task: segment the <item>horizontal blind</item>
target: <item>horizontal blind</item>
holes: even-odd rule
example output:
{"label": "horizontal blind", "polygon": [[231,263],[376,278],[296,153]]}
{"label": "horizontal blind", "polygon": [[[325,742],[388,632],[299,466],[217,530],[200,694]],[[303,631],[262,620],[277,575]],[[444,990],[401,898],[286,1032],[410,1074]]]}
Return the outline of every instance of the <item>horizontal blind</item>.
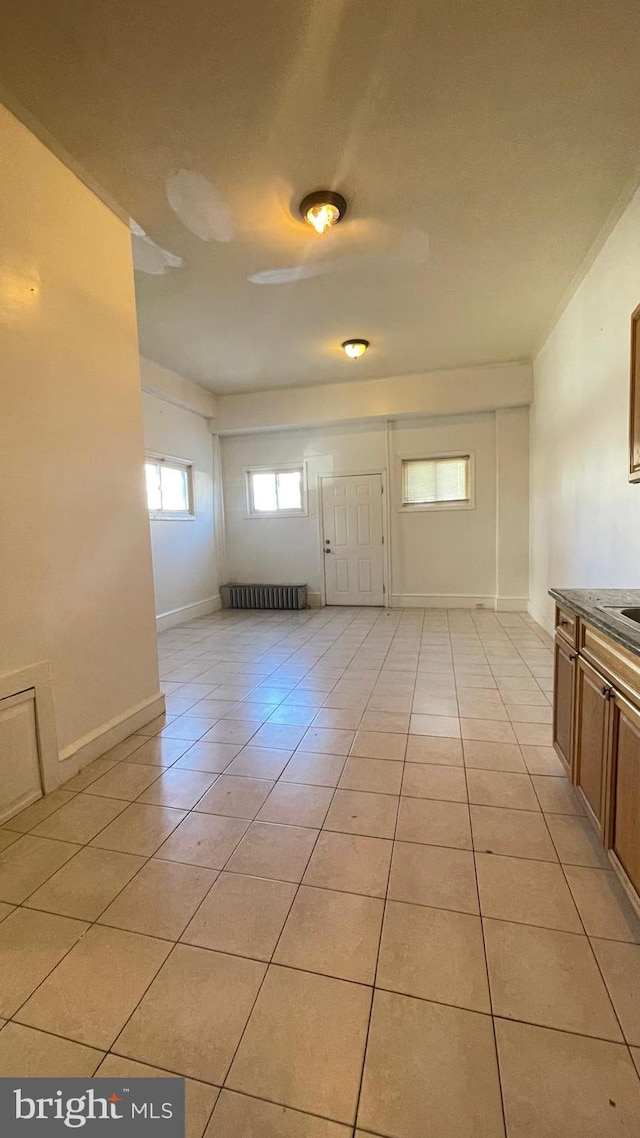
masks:
{"label": "horizontal blind", "polygon": [[448,502],[469,501],[469,456],[456,456],[439,458],[404,460],[402,465],[403,505],[434,504]]}

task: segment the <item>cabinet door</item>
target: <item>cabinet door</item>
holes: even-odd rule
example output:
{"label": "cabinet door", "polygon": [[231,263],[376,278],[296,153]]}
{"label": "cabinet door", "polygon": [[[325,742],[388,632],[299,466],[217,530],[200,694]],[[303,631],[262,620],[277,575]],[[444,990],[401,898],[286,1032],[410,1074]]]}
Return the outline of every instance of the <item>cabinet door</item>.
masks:
{"label": "cabinet door", "polygon": [[640,712],[616,693],[612,702],[613,712],[612,740],[613,782],[612,823],[611,846],[635,889],[640,892]]}
{"label": "cabinet door", "polygon": [[607,754],[609,715],[609,702],[613,693],[607,681],[580,657],[577,662],[574,768],[575,781],[601,829],[603,824],[605,801],[605,773]]}
{"label": "cabinet door", "polygon": [[570,771],[572,763],[572,748],[575,684],[575,662],[578,655],[562,636],[558,635],[555,642],[554,691],[553,736],[555,749]]}
{"label": "cabinet door", "polygon": [[0,700],[0,823],[9,818],[30,804],[42,795],[35,708],[35,693],[32,688],[21,693]]}

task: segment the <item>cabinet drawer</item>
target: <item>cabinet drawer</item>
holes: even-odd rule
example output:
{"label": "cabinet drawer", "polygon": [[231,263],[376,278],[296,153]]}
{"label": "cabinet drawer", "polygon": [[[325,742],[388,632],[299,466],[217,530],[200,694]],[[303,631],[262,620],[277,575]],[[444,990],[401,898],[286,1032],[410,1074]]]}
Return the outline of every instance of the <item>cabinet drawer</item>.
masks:
{"label": "cabinet drawer", "polygon": [[581,654],[606,674],[627,698],[640,706],[640,658],[609,638],[603,633],[588,624],[580,622],[579,646]]}
{"label": "cabinet drawer", "polygon": [[556,603],[555,618],[555,624],[556,632],[560,633],[572,646],[577,646],[577,638],[578,624],[577,617],[569,610]]}

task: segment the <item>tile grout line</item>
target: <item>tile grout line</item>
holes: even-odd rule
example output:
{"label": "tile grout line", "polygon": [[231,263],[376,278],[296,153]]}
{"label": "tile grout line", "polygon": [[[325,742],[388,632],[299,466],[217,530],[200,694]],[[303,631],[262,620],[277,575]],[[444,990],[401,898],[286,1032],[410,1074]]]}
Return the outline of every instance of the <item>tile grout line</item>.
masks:
{"label": "tile grout line", "polygon": [[[597,969],[602,981],[603,987],[608,999],[609,1005],[621,1034],[622,1040],[612,1040],[605,1037],[600,1037],[547,1025],[538,1025],[548,1030],[553,1030],[563,1032],[570,1035],[578,1035],[588,1038],[601,1038],[607,1042],[619,1043],[622,1041],[628,1052],[628,1056],[632,1067],[640,1080],[640,1073],[636,1066],[620,1020],[603,973],[594,950],[580,911],[575,901],[568,877],[565,871],[565,864],[561,859],[557,845],[550,830],[546,814],[542,808],[542,803],[536,785],[532,779],[532,785],[538,801],[546,829],[557,856],[557,862],[548,864],[555,864],[559,865],[564,880],[572,900],[583,931],[579,933],[573,934],[567,931],[567,935],[573,935],[584,936],[588,942],[591,955],[595,962]],[[515,1017],[495,1016],[493,1018],[503,1019],[507,1022],[516,1022],[527,1023],[531,1021],[520,1020]],[[485,957],[486,955],[486,944],[484,936],[484,918],[481,917],[483,932],[483,941],[485,945]],[[493,1008],[493,998],[490,985],[490,997]],[[488,972],[488,958],[487,960],[487,974]],[[475,862],[475,850],[474,852],[474,864]],[[506,1127],[506,1115],[505,1117],[505,1129]],[[546,927],[544,926],[532,926],[536,927]]]}
{"label": "tile grout line", "polygon": [[[113,1049],[114,1045],[117,1045],[117,1041],[125,1030],[128,1024],[132,1018],[136,1011],[137,1011],[148,992],[150,988],[157,978],[160,972],[165,965],[173,954],[177,946],[180,941],[174,941],[171,948],[167,954],[165,958],[161,963],[151,979],[149,983],[146,987],[140,999],[135,1006],[131,1011],[125,1022],[119,1030],[115,1038],[110,1045],[106,1053],[109,1054],[113,1053],[114,1054],[118,1054],[118,1052],[114,1052]],[[269,967],[269,964],[267,964],[263,978],[250,1011],[245,1024],[245,1028],[244,1028],[236,1049],[230,1063],[226,1074],[221,1087],[220,1086],[220,1090],[222,1090],[225,1084],[230,1070],[234,1060],[241,1041],[248,1025],[248,1023],[254,1008],[263,985],[267,975]],[[225,863],[225,866],[232,856],[245,835],[242,835],[238,842],[231,853],[230,852],[229,857]],[[214,1103],[210,1117],[206,1125],[208,1125],[211,1118],[215,1109],[216,1103]],[[211,888],[213,888],[216,882],[218,878],[216,878],[216,881],[213,882]],[[218,875],[225,870],[223,866],[223,870],[218,871]],[[311,850],[308,861],[309,860],[313,851],[313,849]],[[317,843],[318,838],[314,844],[314,849]],[[294,896],[294,901],[297,894],[297,890]],[[185,1078],[191,1076],[184,1076],[180,1076]],[[209,1084],[217,1086],[219,1084]],[[135,934],[138,935],[147,935],[145,934]],[[31,993],[30,997],[35,993]],[[139,1060],[131,1060],[134,1061],[141,1061]],[[151,858],[147,859],[151,861]],[[61,961],[57,962],[61,964]],[[55,967],[58,967],[57,963]],[[49,976],[52,973],[48,973]],[[37,991],[37,987],[34,991]],[[126,1055],[125,1058],[129,1058]],[[320,832],[318,832],[318,837]],[[86,931],[88,932],[88,928]],[[68,950],[71,951],[72,949]],[[105,926],[108,927],[110,926]],[[158,938],[153,938],[156,939]],[[74,947],[76,946],[71,946]],[[23,1006],[25,1005],[20,1005]]]}
{"label": "tile grout line", "polygon": [[[640,1072],[636,1066],[631,1051],[631,1045],[628,1041],[626,1034],[599,960],[591,942],[591,937],[588,931],[581,912],[576,902],[570,882],[565,871],[565,866],[559,857],[559,862],[565,884],[570,894],[586,939],[592,959],[594,960],[597,972],[600,978],[612,1012],[621,1034],[622,1040],[627,1049],[629,1061],[639,1080],[640,1080]],[[554,847],[558,851],[552,835],[549,831]],[[613,943],[630,943],[617,941]]]}
{"label": "tile grout line", "polygon": [[[267,962],[262,980],[260,984],[234,1051],[227,1068],[222,1084],[223,1089],[231,1090],[235,1089],[227,1086],[227,1082],[234,1063],[240,1049],[254,1011],[266,980],[285,927],[301,888],[305,874],[324,828],[319,828],[314,844],[310,851],[299,881],[277,940],[268,962]],[[338,784],[336,784],[325,818],[326,819],[338,789]],[[345,759],[342,770],[346,765],[348,755]],[[280,965],[277,967],[285,967]]]}
{"label": "tile grout line", "polygon": [[[475,839],[471,815],[471,803],[468,807],[475,884],[478,901],[478,915],[483,948],[483,953],[490,1012],[491,1024],[494,1046],[494,1052],[501,1109],[503,1131],[505,1138],[508,1133],[505,1102],[505,1095],[500,1060],[495,1019],[492,987],[489,970],[489,966],[479,885],[475,846]],[[465,775],[465,784],[467,788],[467,799],[469,797],[466,762],[464,767]],[[464,740],[462,746],[464,762]]]}
{"label": "tile grout line", "polygon": [[[144,862],[142,866],[140,866],[138,871],[136,872],[140,872],[148,862],[150,860],[156,855],[152,853],[152,854],[147,857]],[[197,804],[197,802],[196,802],[193,807],[189,808],[185,814],[185,818],[186,817],[186,813],[194,812],[201,813],[205,813],[203,812],[199,812],[195,810],[195,808]],[[564,877],[570,892],[571,892],[570,887],[567,880],[566,875],[564,872],[564,863],[560,862]],[[397,828],[398,818],[398,811],[397,809],[396,814],[396,825],[394,833],[394,839],[391,840],[395,841],[396,839]],[[297,886],[296,892],[294,896],[294,901],[300,889],[302,884],[302,879],[301,881],[297,883],[298,888]],[[45,884],[50,878],[47,878],[47,879],[39,884],[34,891],[35,892]],[[163,773],[166,773],[169,769],[170,771],[171,767],[167,768],[162,768],[160,775],[156,777],[161,778]],[[332,801],[332,803],[336,793],[339,788],[339,783],[337,787],[331,788],[333,789],[333,793],[331,801]],[[543,810],[542,812],[541,810],[542,815],[545,819],[545,824],[547,828],[547,830],[549,829],[548,825],[548,821],[546,815]],[[135,752],[131,752],[130,755],[126,756],[123,760],[119,760],[120,763],[125,762],[130,758],[132,754],[135,754]],[[398,797],[398,808],[399,809],[401,801],[402,793],[402,787],[401,785],[400,794]],[[83,788],[83,790],[76,793],[82,793],[86,791],[90,794],[90,789],[91,783],[87,788]],[[379,939],[378,950],[378,958],[379,958],[381,942],[382,935],[382,931]],[[211,785],[215,785],[215,783],[220,776],[223,772],[220,772],[216,774],[216,777]],[[131,804],[131,801],[130,801],[125,800],[126,804],[122,812],[123,814],[125,809],[126,811],[127,805]],[[406,767],[406,756],[405,754],[405,758],[403,761],[403,774]],[[385,912],[386,914],[386,909],[388,898],[388,887],[387,889],[387,896],[385,899]],[[575,1032],[567,1031],[566,1034],[572,1035],[579,1034],[581,1034]],[[559,1031],[563,1031],[563,1029],[555,1028],[550,1028],[549,1030]],[[25,835],[19,832],[17,834],[16,840],[18,840],[20,836],[24,836]],[[86,848],[90,844],[88,842],[83,844],[82,848]],[[342,674],[344,675],[345,672],[350,665],[347,665],[343,670]],[[380,676],[382,670],[382,666],[381,665],[378,671],[378,675]],[[314,716],[314,720],[319,713],[322,709],[320,708],[316,712],[316,716]],[[115,896],[108,904],[106,907],[108,908],[111,903],[115,900]],[[470,812],[470,805],[467,801],[467,807],[469,814]],[[276,786],[280,780],[281,776],[279,776],[275,783]],[[324,830],[324,822],[321,829],[318,833],[323,832]],[[313,848],[315,849],[315,847],[319,838],[319,833],[315,843]],[[394,638],[395,638],[396,633],[394,632],[391,642],[392,643]],[[274,824],[288,825],[288,823],[276,823]],[[475,850],[473,850],[474,860],[474,866],[475,864]],[[94,837],[98,836],[98,834],[102,832],[100,829]],[[485,949],[485,968],[486,966],[486,947]],[[91,924],[95,924],[98,919],[97,917],[95,921],[91,922]],[[312,665],[310,669],[307,669],[307,673],[312,669],[314,665]],[[139,797],[146,792],[142,791],[141,790]],[[524,859],[527,860],[538,861],[538,859]],[[22,901],[18,907],[22,907],[24,903]],[[388,655],[390,650],[392,649],[388,648],[387,651],[386,655]],[[440,799],[435,799],[433,800],[428,800],[431,801],[441,801]],[[130,882],[128,882],[124,887],[123,885],[123,889],[125,889]],[[29,894],[27,898],[24,899],[26,900],[34,894]],[[360,719],[360,724],[362,721],[363,716],[361,714]],[[466,763],[465,765],[465,782],[466,780]],[[255,818],[251,820],[249,820],[250,826],[252,821],[255,821]],[[71,863],[76,855],[74,855],[70,860]],[[581,922],[583,925],[584,929],[584,925],[582,921],[581,915],[579,914],[580,916]],[[604,980],[604,976],[603,978],[603,982],[605,985],[605,989],[606,987],[606,983]],[[586,1036],[586,1038],[594,1038],[593,1036]],[[59,870],[55,870],[57,871],[53,871],[55,876],[55,873],[59,872]],[[271,960],[276,950],[274,948],[274,953],[272,953],[272,955]],[[369,793],[380,793],[378,792],[372,791]],[[427,843],[414,843],[422,845]],[[303,784],[291,784],[294,785],[305,785]],[[82,918],[74,918],[72,919],[77,919],[82,920]],[[528,1021],[516,1021],[519,1022],[530,1022]],[[112,823],[107,823],[106,826],[110,825]],[[102,848],[100,847],[89,847],[92,848]],[[148,934],[137,934],[140,935],[150,935]],[[419,675],[419,671],[414,674]],[[309,860],[312,855],[313,851],[312,849],[312,853],[310,855]],[[476,873],[476,883],[477,881],[477,871]],[[216,882],[212,883],[212,887],[216,884],[214,883]],[[584,934],[584,935],[588,935],[586,933],[586,928]],[[169,953],[166,959],[168,959],[168,956],[172,954],[170,953]],[[206,794],[208,792],[206,791],[202,793]],[[59,868],[63,869],[65,867],[63,866]],[[219,873],[223,871],[217,871],[219,876]],[[335,683],[339,684],[340,680]],[[369,699],[371,698],[371,694],[370,692]],[[234,855],[230,854],[229,858]],[[543,926],[534,926],[537,927],[545,927]],[[330,651],[330,649],[326,649],[326,651]],[[356,655],[358,650],[360,649],[356,649]],[[191,682],[189,681],[185,681],[185,683]],[[345,765],[347,760],[345,757]],[[68,792],[72,794],[76,792]],[[551,837],[552,843],[553,841],[553,837]],[[115,895],[119,897],[119,893]],[[496,1017],[499,1018],[506,1018],[504,1017]],[[423,617],[423,624],[424,622],[424,615]],[[93,838],[89,840],[92,842]],[[303,969],[301,969],[301,971],[306,971]],[[212,1086],[215,1084],[208,1084]],[[201,799],[196,800],[199,802]],[[319,657],[320,660],[323,657]],[[175,760],[176,763],[179,760]],[[114,764],[117,766],[118,764],[119,763]],[[97,776],[98,779],[101,776]],[[132,801],[136,801],[136,799],[132,800]],[[38,824],[40,823],[36,823],[36,827]],[[553,843],[555,849],[555,843]],[[174,942],[174,946],[177,942]],[[57,962],[61,964],[61,961]],[[321,975],[324,973],[318,973]],[[575,934],[578,935],[583,935],[581,934]],[[344,770],[344,765],[343,767],[343,772]],[[157,850],[155,852],[157,855]],[[225,867],[226,865],[228,863],[225,863]],[[388,881],[389,879],[389,874],[388,876]],[[442,800],[442,801],[446,801],[447,800]],[[56,840],[54,839],[49,839],[52,840]],[[164,860],[162,859],[157,859],[160,860]],[[192,864],[190,863],[185,863],[188,864]],[[600,1037],[595,1037],[595,1038],[599,1038]],[[240,1092],[235,1092],[238,1093],[242,1093]],[[366,636],[364,639],[366,640]],[[552,777],[554,776],[550,776],[548,777]],[[158,780],[154,780],[154,782],[156,781]],[[325,814],[325,818],[326,820],[326,816]],[[339,831],[337,832],[341,832],[343,831]],[[455,848],[457,847],[453,847],[451,848]],[[307,860],[307,864],[308,866],[308,862]],[[68,864],[70,863],[66,863],[64,864]],[[391,869],[391,865],[390,863],[390,867]],[[232,872],[234,871],[230,871],[228,872]],[[290,913],[291,909],[289,909]],[[192,918],[194,914],[192,914]],[[628,942],[624,942],[622,943],[626,943]],[[453,1005],[451,1006],[455,1006],[457,1005]],[[634,1068],[635,1070],[635,1066],[634,1064]],[[258,1097],[260,1096],[256,1096],[254,1097]],[[268,1101],[270,1100],[266,1100],[264,1101]],[[241,837],[240,842],[242,839]],[[71,951],[72,949],[68,950]],[[63,958],[60,959],[64,959],[64,956]],[[122,890],[119,891],[122,892]],[[589,939],[588,936],[587,939]],[[397,633],[397,628],[396,631]],[[352,658],[353,660],[353,655]],[[334,687],[336,686],[335,684]],[[188,747],[187,750],[189,749]],[[102,827],[105,828],[107,827]],[[29,832],[28,830],[27,833]],[[347,892],[349,891],[344,891]],[[28,906],[23,906],[26,907]],[[11,914],[6,914],[9,915]],[[60,915],[62,914],[57,914]],[[72,948],[74,947],[73,945]],[[162,964],[161,967],[163,966]],[[20,1005],[23,1006],[25,1005]],[[137,1004],[136,1007],[138,1006]],[[50,1033],[53,1034],[55,1033]],[[64,1038],[66,1037],[61,1037]],[[73,1041],[76,1042],[78,1041]]]}
{"label": "tile grout line", "polygon": [[[354,1136],[358,1127],[358,1118],[360,1110],[371,1030],[376,992],[381,990],[377,985],[378,972],[385,929],[390,885],[394,859],[404,777],[406,766],[406,748],[408,744],[408,737],[407,737],[402,765],[402,775],[394,828],[384,899],[382,918],[378,941],[367,1027],[365,1034],[359,1083],[354,1108]],[[421,623],[421,638],[424,625],[424,614]]]}

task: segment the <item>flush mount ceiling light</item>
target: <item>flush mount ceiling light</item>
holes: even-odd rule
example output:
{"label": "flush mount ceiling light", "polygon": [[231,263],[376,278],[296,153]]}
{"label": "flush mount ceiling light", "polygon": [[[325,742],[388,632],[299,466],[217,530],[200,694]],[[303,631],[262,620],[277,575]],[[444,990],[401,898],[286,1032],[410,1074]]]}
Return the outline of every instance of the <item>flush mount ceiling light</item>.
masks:
{"label": "flush mount ceiling light", "polygon": [[308,194],[302,201],[299,208],[302,218],[312,226],[318,234],[322,235],[329,229],[336,225],[345,215],[347,208],[346,199],[339,193],[329,190],[321,190]]}
{"label": "flush mount ceiling light", "polygon": [[342,347],[346,355],[351,359],[358,359],[364,354],[369,346],[369,341],[362,339],[351,339],[342,343]]}

